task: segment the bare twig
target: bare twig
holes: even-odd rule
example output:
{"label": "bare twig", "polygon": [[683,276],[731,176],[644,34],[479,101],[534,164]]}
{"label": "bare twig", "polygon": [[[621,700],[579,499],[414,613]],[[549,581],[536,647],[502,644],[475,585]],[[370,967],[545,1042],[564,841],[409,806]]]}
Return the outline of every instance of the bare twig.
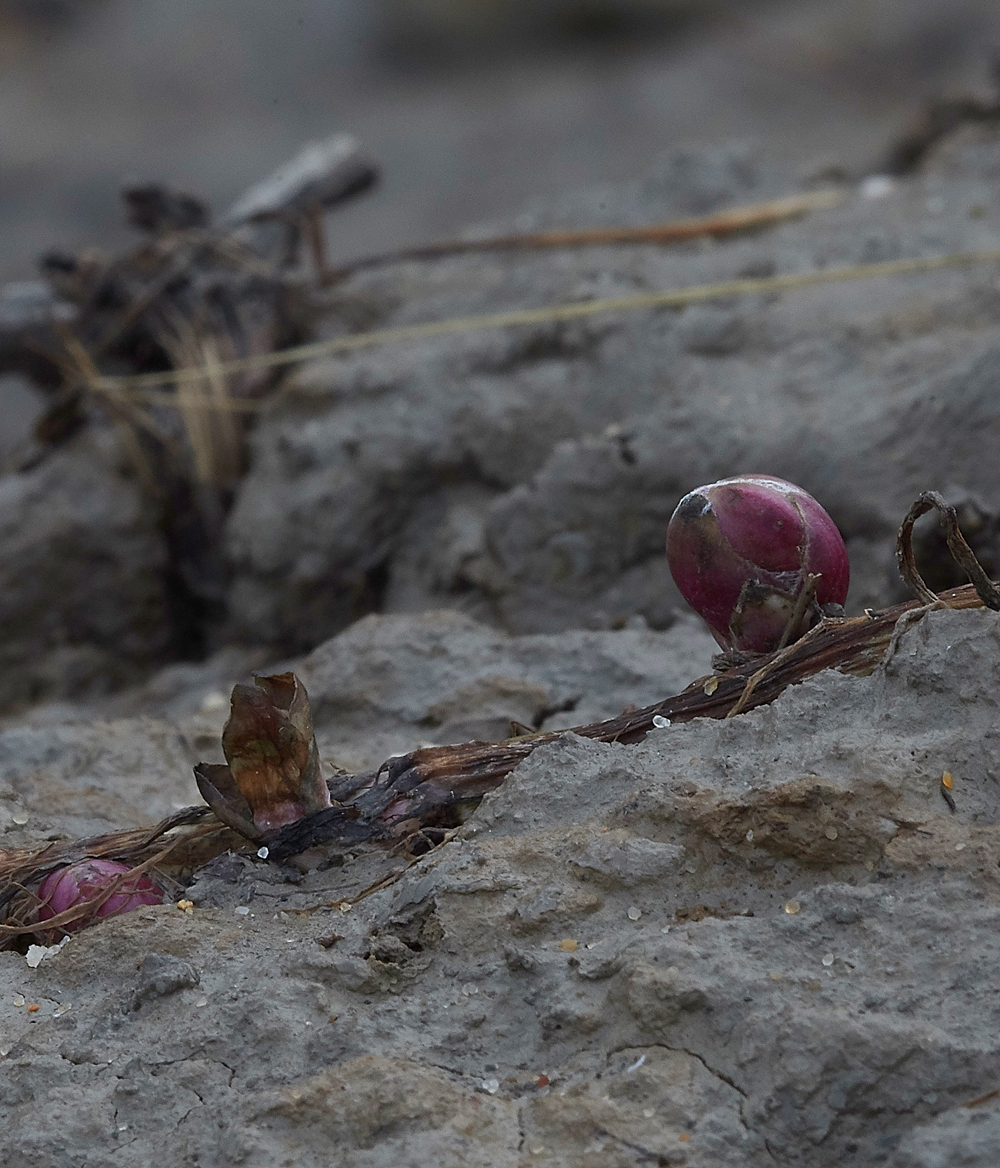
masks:
{"label": "bare twig", "polygon": [[936,491],[924,491],[905,516],[897,537],[896,557],[901,576],[916,597],[926,604],[936,604],[940,598],[929,589],[916,567],[912,544],[912,532],[915,521],[934,507],[941,513],[946,529],[947,545],[953,557],[969,578],[983,604],[994,611],[1000,611],[1000,589],[990,579],[961,533],[956,510]]}
{"label": "bare twig", "polygon": [[522,233],[467,240],[450,240],[362,258],[329,273],[329,280],[342,278],[359,270],[396,262],[439,258],[454,255],[495,251],[530,250],[616,245],[665,244],[706,236],[721,236],[763,227],[816,210],[832,207],[843,201],[843,191],[829,190],[792,196],[734,208],[704,216],[683,219],[642,227],[619,227],[576,230],[556,230],[534,233]]}
{"label": "bare twig", "polygon": [[779,650],[785,648],[800,628],[807,611],[815,598],[817,582],[821,577],[822,573],[808,573],[799,591],[795,605],[777,646]]}

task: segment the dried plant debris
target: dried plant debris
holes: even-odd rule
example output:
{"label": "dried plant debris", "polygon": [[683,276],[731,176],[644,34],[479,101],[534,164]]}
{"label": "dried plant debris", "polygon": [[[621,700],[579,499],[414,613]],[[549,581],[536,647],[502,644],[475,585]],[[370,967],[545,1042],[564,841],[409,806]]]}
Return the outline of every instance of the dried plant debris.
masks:
{"label": "dried plant debris", "polygon": [[[19,467],[27,470],[98,414],[111,423],[128,464],[160,514],[172,561],[174,582],[195,635],[223,620],[227,571],[221,553],[222,525],[245,466],[247,432],[254,411],[276,386],[276,375],[268,369],[222,373],[224,362],[264,355],[306,339],[314,278],[299,268],[299,225],[310,214],[313,251],[322,250],[318,211],[360,193],[375,181],[378,168],[342,135],[327,146],[310,148],[305,171],[300,158],[267,186],[269,205],[264,209],[262,189],[249,192],[243,212],[213,226],[208,207],[195,197],[153,183],[122,190],[128,222],[147,237],[140,245],[113,259],[90,249],[74,255],[53,251],[40,259],[43,282],[8,286],[0,297],[0,372],[24,372],[48,394],[48,405],[35,426],[37,445],[20,456]],[[202,378],[146,395],[109,389],[101,380],[105,374],[141,374],[182,368],[203,370]],[[260,224],[270,218],[287,224],[293,236],[276,242]]]}

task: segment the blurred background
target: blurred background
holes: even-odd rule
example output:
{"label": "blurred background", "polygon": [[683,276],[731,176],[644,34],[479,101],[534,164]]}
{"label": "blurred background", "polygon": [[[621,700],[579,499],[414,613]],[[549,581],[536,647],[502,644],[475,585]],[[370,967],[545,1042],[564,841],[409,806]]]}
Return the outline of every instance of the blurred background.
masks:
{"label": "blurred background", "polygon": [[469,222],[514,214],[526,201],[571,187],[640,176],[650,158],[680,143],[753,139],[806,174],[835,166],[861,174],[927,98],[982,91],[1000,38],[1000,6],[993,0],[458,0],[0,0],[0,281],[33,277],[36,255],[50,247],[119,246],[124,242],[116,191],[124,180],[161,180],[207,199],[219,211],[309,139],[347,129],[365,142],[386,167],[380,191],[337,214],[330,241],[335,258],[451,234]]}

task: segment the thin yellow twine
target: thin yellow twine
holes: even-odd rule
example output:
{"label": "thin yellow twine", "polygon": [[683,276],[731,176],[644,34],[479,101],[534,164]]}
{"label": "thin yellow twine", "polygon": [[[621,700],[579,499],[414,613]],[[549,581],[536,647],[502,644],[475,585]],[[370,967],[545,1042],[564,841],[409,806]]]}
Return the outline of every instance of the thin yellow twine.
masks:
{"label": "thin yellow twine", "polygon": [[[678,289],[470,316],[389,328],[313,342],[247,358],[239,358],[214,365],[210,371],[204,367],[189,367],[159,373],[95,378],[91,385],[108,392],[132,395],[137,391],[204,380],[208,377],[263,370],[375,346],[420,340],[443,335],[567,321],[601,314],[680,306],[699,301],[785,291],[836,283],[920,273],[1000,261],[1000,248],[848,266],[766,277],[730,280]],[[172,395],[137,394],[150,401],[171,405]],[[269,403],[265,402],[231,402],[232,408],[254,410]],[[215,400],[206,394],[206,406]]]}

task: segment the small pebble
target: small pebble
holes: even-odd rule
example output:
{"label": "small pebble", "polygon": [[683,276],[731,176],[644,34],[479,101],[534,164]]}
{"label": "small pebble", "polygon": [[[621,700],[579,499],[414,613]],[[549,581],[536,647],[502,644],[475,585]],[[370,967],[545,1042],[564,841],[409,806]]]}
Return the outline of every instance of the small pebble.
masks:
{"label": "small pebble", "polygon": [[680,1135],[679,1139],[681,1142],[685,1142],[691,1139],[690,1133],[684,1133]]}
{"label": "small pebble", "polygon": [[485,1092],[491,1095],[495,1095],[499,1088],[499,1081],[494,1078],[483,1080],[482,1087]]}
{"label": "small pebble", "polygon": [[269,857],[269,849],[267,846],[263,846],[258,849],[256,853],[259,859],[265,860]]}
{"label": "small pebble", "polygon": [[245,916],[249,914],[250,911],[248,906],[241,906],[243,905],[235,907],[234,912],[237,915]]}
{"label": "small pebble", "polygon": [[964,850],[966,846],[965,843],[960,843],[955,845],[955,850],[958,851]]}
{"label": "small pebble", "polygon": [[16,994],[13,999],[13,1004],[17,1007],[24,1007],[26,1000],[23,994]]}
{"label": "small pebble", "polygon": [[835,958],[833,954],[828,953],[822,957],[822,964],[826,967],[832,966],[834,964]]}
{"label": "small pebble", "polygon": [[207,1006],[208,1002],[207,998],[201,998],[196,1001],[195,1006],[200,1008]]}
{"label": "small pebble", "polygon": [[771,972],[768,976],[770,980],[774,981],[778,981],[782,980],[783,975],[779,972]]}
{"label": "small pebble", "polygon": [[794,915],[800,913],[801,905],[798,900],[792,899],[785,903],[784,908],[784,912],[790,915]]}
{"label": "small pebble", "polygon": [[654,1116],[655,1112],[655,1108],[645,1108],[642,1113],[645,1118],[650,1118]]}
{"label": "small pebble", "polygon": [[560,950],[572,952],[578,950],[578,943],[576,940],[568,938],[564,938],[559,945]]}
{"label": "small pebble", "polygon": [[627,918],[633,921],[637,921],[641,916],[642,914],[640,909],[634,906],[627,909]]}
{"label": "small pebble", "polygon": [[72,1006],[68,1003],[63,1003],[57,1005],[54,1011],[54,1016],[62,1016],[71,1010]]}
{"label": "small pebble", "polygon": [[202,700],[201,709],[203,713],[208,713],[223,710],[229,705],[229,700],[224,693],[217,691],[213,691],[206,694]]}
{"label": "small pebble", "polygon": [[27,1006],[27,1011],[30,1013],[35,1013],[39,1011],[40,1007],[38,1003],[32,1003]]}
{"label": "small pebble", "polygon": [[461,992],[466,996],[472,996],[478,994],[479,991],[478,986],[472,983],[466,983],[461,988]]}
{"label": "small pebble", "polygon": [[176,902],[176,907],[180,910],[190,915],[193,914],[194,906],[193,902],[187,899],[183,899]]}
{"label": "small pebble", "polygon": [[838,833],[837,829],[831,826],[831,827],[826,828],[824,833],[827,839],[831,840],[836,840],[838,837]]}
{"label": "small pebble", "polygon": [[24,826],[29,821],[29,814],[23,810],[18,810],[12,813],[12,819],[15,824]]}
{"label": "small pebble", "polygon": [[719,683],[719,679],[713,675],[703,686],[703,691],[707,696],[711,696],[717,690]]}
{"label": "small pebble", "polygon": [[886,197],[894,191],[895,185],[893,178],[887,175],[872,175],[867,177],[860,183],[859,192],[862,197],[869,199],[877,199]]}
{"label": "small pebble", "polygon": [[748,842],[752,842],[754,838],[754,834],[753,829],[747,830],[746,837],[745,837]]}
{"label": "small pebble", "polygon": [[661,715],[657,714],[652,717],[652,725],[656,728],[665,728],[669,726],[669,720]]}

